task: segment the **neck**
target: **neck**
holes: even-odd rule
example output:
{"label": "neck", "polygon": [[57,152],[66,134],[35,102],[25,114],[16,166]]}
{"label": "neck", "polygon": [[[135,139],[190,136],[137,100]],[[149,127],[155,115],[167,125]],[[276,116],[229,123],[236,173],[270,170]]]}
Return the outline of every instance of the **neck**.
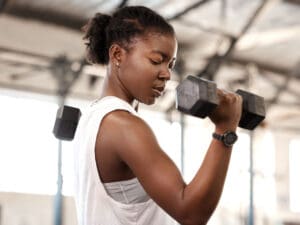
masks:
{"label": "neck", "polygon": [[104,81],[101,94],[100,93],[100,98],[102,98],[108,96],[114,96],[119,98],[127,102],[134,107],[134,99],[132,96],[122,83],[117,75],[117,73],[113,73],[111,70],[110,65],[107,70],[107,73],[105,79],[104,77]]}

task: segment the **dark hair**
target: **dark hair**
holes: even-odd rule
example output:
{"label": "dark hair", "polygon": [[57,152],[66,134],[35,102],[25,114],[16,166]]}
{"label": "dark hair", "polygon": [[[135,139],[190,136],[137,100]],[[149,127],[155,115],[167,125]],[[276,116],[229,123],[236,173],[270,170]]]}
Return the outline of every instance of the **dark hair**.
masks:
{"label": "dark hair", "polygon": [[117,10],[116,12],[111,15],[96,13],[94,17],[90,19],[83,29],[85,33],[83,39],[86,40],[87,52],[87,59],[90,63],[101,64],[108,64],[109,59],[108,52],[109,47],[114,43],[117,43],[124,46],[130,42],[132,38],[141,35],[150,30],[161,33],[174,35],[174,29],[164,18],[149,8],[142,6],[129,6]]}

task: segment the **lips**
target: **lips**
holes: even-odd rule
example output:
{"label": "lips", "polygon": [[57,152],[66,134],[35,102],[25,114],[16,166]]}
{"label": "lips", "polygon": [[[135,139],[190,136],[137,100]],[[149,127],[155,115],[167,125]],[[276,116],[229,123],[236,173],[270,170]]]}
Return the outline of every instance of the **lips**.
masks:
{"label": "lips", "polygon": [[161,87],[154,87],[153,89],[156,96],[157,97],[161,96],[163,92],[165,87],[163,86],[159,86]]}
{"label": "lips", "polygon": [[160,86],[162,87],[156,87],[153,89],[160,91],[158,92],[163,92],[164,90],[164,86]]}

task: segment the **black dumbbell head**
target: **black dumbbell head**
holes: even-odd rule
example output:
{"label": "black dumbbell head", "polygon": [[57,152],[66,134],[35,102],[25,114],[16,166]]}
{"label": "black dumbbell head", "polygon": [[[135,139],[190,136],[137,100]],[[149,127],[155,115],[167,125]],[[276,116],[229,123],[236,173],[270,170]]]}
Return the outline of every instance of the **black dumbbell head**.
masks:
{"label": "black dumbbell head", "polygon": [[180,111],[197,117],[204,118],[208,115],[215,109],[218,104],[218,100],[216,92],[216,85],[214,82],[194,76],[190,75],[178,85],[176,89],[176,108]]}
{"label": "black dumbbell head", "polygon": [[61,140],[71,140],[74,138],[79,119],[80,119],[81,113],[79,109],[77,108],[72,107],[68,106],[61,106],[57,111],[56,119],[53,131],[55,137]]}
{"label": "black dumbbell head", "polygon": [[255,129],[265,118],[266,115],[265,108],[264,98],[260,96],[244,91],[239,89],[235,92],[243,97],[243,106],[241,119],[239,123],[239,127],[251,130]]}

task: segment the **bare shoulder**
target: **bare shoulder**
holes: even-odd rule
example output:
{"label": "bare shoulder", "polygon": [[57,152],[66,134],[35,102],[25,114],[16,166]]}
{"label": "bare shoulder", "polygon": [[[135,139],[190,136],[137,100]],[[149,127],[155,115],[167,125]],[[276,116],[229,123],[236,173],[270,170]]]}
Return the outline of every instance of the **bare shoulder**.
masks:
{"label": "bare shoulder", "polygon": [[131,148],[131,143],[135,142],[134,139],[140,139],[137,135],[145,132],[136,132],[136,130],[146,130],[142,127],[147,125],[138,117],[126,111],[122,110],[117,110],[112,112],[111,112],[104,117],[101,123],[97,137],[96,144],[96,158],[98,166],[99,173],[104,181],[108,182],[117,180],[130,179],[134,175],[130,165],[126,162],[126,158],[134,156],[136,148]]}
{"label": "bare shoulder", "polygon": [[100,135],[102,131],[102,139],[115,155],[129,167],[137,177],[139,177],[139,173],[143,170],[145,165],[153,163],[155,161],[159,161],[163,158],[167,157],[164,153],[159,144],[153,132],[150,127],[143,119],[128,112],[119,110],[111,113],[106,116],[101,126]]}
{"label": "bare shoulder", "polygon": [[135,115],[134,115],[127,111],[121,110],[117,110],[110,113],[104,118],[102,122],[103,126],[109,126],[109,130],[113,131],[116,136],[121,135],[126,135],[122,137],[133,138],[136,134],[136,136],[149,135],[154,135],[149,125],[141,118]]}
{"label": "bare shoulder", "polygon": [[156,159],[161,156],[161,152],[163,152],[156,138],[154,133],[150,127],[143,119],[126,111],[118,110],[109,114],[105,117],[101,128],[107,142],[120,159],[126,163],[130,168],[134,170],[136,165],[140,164],[141,160],[145,162],[145,160],[149,161],[155,157]]}

